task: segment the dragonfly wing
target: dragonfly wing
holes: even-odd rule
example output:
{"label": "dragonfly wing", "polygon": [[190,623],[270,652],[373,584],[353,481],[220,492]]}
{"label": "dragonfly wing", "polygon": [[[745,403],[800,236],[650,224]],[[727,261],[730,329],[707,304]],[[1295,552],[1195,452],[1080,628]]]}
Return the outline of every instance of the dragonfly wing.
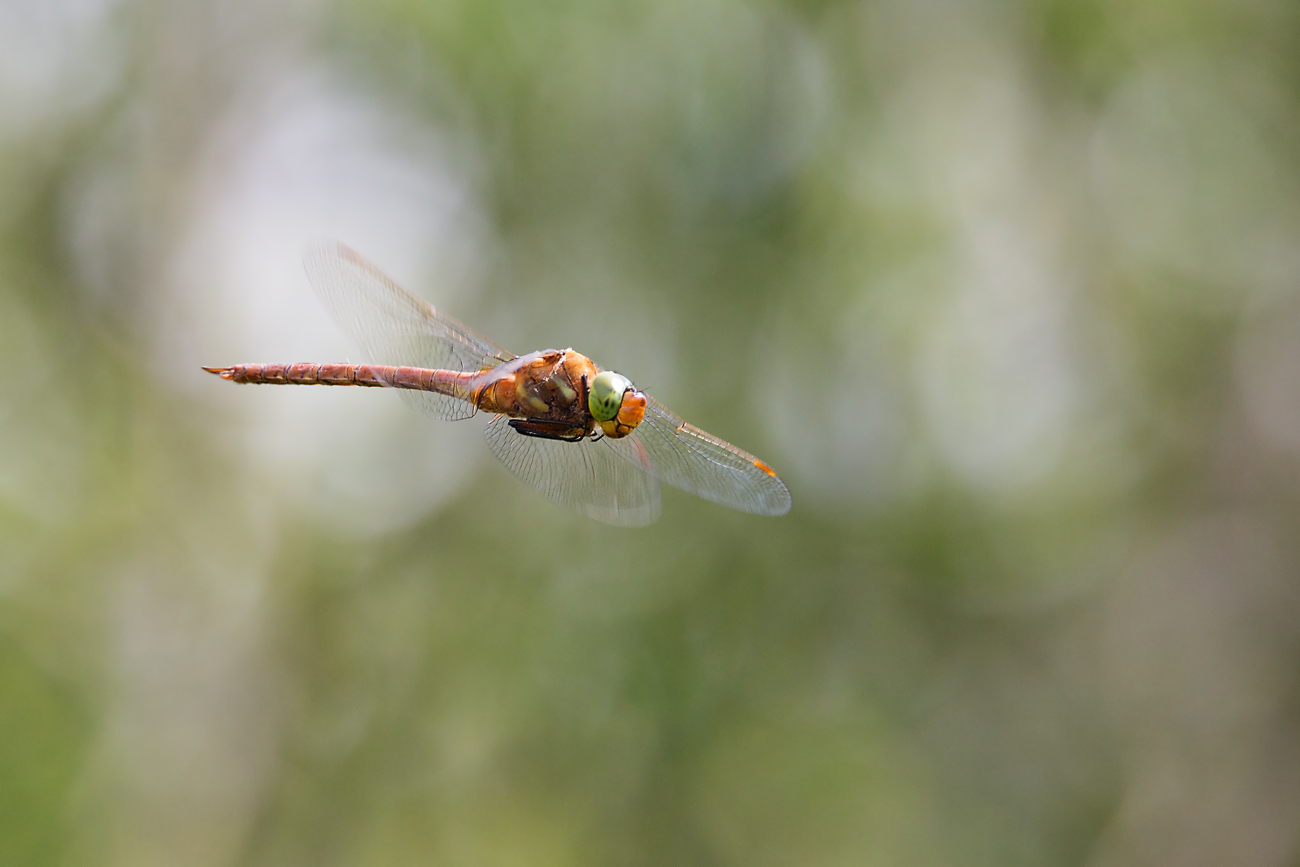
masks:
{"label": "dragonfly wing", "polygon": [[[450,317],[437,312],[431,305],[409,293],[369,261],[344,245],[332,242],[310,247],[304,256],[304,265],[314,291],[341,329],[358,345],[367,363],[479,372],[516,357]],[[400,390],[401,397],[416,408],[443,419],[469,418],[476,409],[465,401],[429,392]]]}
{"label": "dragonfly wing", "polygon": [[788,489],[770,468],[752,455],[685,422],[651,397],[648,401],[644,419],[630,435],[621,439],[608,441],[616,452],[627,461],[637,463],[649,458],[649,471],[662,482],[730,508],[763,515],[781,515],[789,511],[792,502]]}
{"label": "dragonfly wing", "polygon": [[485,429],[485,438],[490,449],[512,474],[553,501],[606,523],[622,526],[642,526],[654,522],[660,515],[660,487],[655,477],[649,474],[649,457],[643,453],[638,461],[635,454],[616,453],[609,445],[610,440],[568,442],[522,435],[510,426],[505,416],[497,416]]}

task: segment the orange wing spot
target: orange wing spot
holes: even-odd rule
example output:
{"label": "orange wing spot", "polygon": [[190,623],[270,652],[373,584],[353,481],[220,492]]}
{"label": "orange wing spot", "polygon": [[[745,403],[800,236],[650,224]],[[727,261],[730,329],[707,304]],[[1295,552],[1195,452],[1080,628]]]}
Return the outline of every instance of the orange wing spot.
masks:
{"label": "orange wing spot", "polygon": [[776,477],[775,471],[769,466],[760,460],[755,459],[753,462],[754,466],[755,466],[772,477]]}

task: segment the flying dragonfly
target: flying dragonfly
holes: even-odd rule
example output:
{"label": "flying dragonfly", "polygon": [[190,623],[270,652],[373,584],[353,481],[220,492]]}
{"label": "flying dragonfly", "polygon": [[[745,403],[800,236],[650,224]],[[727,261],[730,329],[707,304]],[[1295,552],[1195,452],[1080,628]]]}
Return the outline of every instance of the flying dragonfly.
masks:
{"label": "flying dragonfly", "polygon": [[358,345],[370,363],[243,364],[204,369],[234,383],[392,387],[414,408],[444,420],[466,419],[481,411],[494,415],[484,431],[488,447],[512,474],[550,499],[606,523],[631,527],[653,523],[660,514],[660,482],[728,507],[761,515],[784,515],[792,505],[788,489],[770,466],[752,455],[682,420],[619,373],[604,369],[571,348],[514,355],[407,292],[370,262],[343,244],[331,243],[310,248],[303,260],[313,290],[344,332]]}

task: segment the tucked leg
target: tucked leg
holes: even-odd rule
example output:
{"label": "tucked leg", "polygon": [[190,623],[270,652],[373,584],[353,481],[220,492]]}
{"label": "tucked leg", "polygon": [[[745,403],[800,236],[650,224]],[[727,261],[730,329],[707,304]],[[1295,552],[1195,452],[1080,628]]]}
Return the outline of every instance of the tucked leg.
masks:
{"label": "tucked leg", "polygon": [[585,429],[558,422],[540,419],[510,419],[508,423],[514,429],[522,435],[548,439],[560,440],[568,442],[578,442],[585,438],[586,434]]}

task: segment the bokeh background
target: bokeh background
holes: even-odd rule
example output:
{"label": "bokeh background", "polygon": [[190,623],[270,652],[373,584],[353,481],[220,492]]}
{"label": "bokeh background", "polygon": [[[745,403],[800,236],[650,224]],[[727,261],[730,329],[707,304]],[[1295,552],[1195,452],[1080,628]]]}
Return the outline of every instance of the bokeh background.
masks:
{"label": "bokeh background", "polygon": [[[745,865],[1297,865],[1300,855],[1300,9],[1292,0],[866,0],[862,2],[503,0],[0,0],[0,863],[7,865]],[[438,424],[375,390],[239,388],[200,372],[200,364],[348,360],[356,354],[313,299],[298,257],[318,237],[350,243],[420,294],[515,351],[572,346],[625,373],[693,422],[762,456],[788,481],[795,508],[780,520],[741,515],[666,489],[662,521],[643,531],[613,529],[554,507],[496,466],[481,441],[482,420]]]}

